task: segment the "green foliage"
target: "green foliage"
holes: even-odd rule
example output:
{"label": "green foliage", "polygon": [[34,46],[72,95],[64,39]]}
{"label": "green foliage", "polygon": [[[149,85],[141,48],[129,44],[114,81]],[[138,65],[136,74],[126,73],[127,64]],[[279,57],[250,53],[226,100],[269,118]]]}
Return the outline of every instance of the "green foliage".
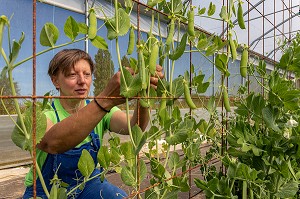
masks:
{"label": "green foliage", "polygon": [[[16,110],[14,105],[14,101],[12,98],[8,98],[6,99],[2,99],[3,104],[2,102],[0,105],[0,115],[15,114],[16,114]],[[13,95],[11,90],[10,83],[9,79],[5,76],[0,76],[0,83],[1,95],[4,96],[11,96]],[[20,91],[19,87],[18,82],[13,82],[16,92],[19,96],[20,93]],[[5,109],[7,109],[8,113],[7,113]]]}
{"label": "green foliage", "polygon": [[288,45],[284,46],[285,50],[284,49],[284,53],[280,59],[280,61],[278,65],[278,67],[286,71],[292,71],[298,78],[300,75],[300,66],[299,68],[300,60],[300,35],[298,32],[297,34],[293,40],[292,41],[290,45]]}
{"label": "green foliage", "polygon": [[94,90],[93,92],[95,96],[101,93],[106,86],[111,77],[113,76],[114,72],[114,65],[112,60],[111,59],[111,55],[109,51],[108,50],[98,49],[98,51],[96,55],[95,56],[95,70],[93,74],[94,76],[94,83],[93,81]]}
{"label": "green foliage", "polygon": [[[257,198],[286,198],[295,197],[298,190],[298,177],[300,169],[297,163],[299,159],[298,147],[299,131],[299,91],[294,86],[291,81],[280,76],[277,70],[275,70],[267,76],[264,67],[257,67],[261,74],[264,74],[269,81],[265,86],[267,98],[259,93],[252,93],[245,95],[237,105],[234,118],[229,120],[229,127],[227,131],[227,138],[229,146],[227,153],[222,160],[223,164],[227,169],[227,173],[206,181],[196,179],[195,182],[197,186],[205,191],[207,197],[237,197],[244,196],[248,194]],[[218,188],[214,187],[216,183]],[[224,192],[220,190],[228,190]],[[227,183],[221,183],[222,181]]]}
{"label": "green foliage", "polygon": [[[25,112],[20,116],[18,118],[16,122],[16,125],[13,130],[11,137],[13,142],[19,147],[24,150],[32,152],[33,147],[32,144],[33,143],[32,138],[34,125],[33,120],[32,103],[28,102],[27,101]],[[44,111],[42,107],[43,107],[41,103],[37,103],[36,106],[36,113],[35,117],[37,122],[36,123],[36,128],[35,126],[36,132],[36,143],[38,144],[44,135],[46,128],[46,126],[47,122],[46,117],[43,112]],[[26,129],[22,129],[22,125],[21,121],[24,121]]]}
{"label": "green foliage", "polygon": [[[130,27],[130,18],[128,14],[126,13],[124,9],[120,8],[118,10],[118,16],[117,14],[118,19],[115,18],[115,17],[106,20],[105,25],[107,29],[107,38],[110,40],[112,40],[118,37],[118,36],[122,36],[126,34],[128,31]],[[118,23],[115,22],[118,20]]]}
{"label": "green foliage", "polygon": [[78,163],[78,168],[83,176],[86,178],[87,178],[91,175],[95,168],[95,164],[93,159],[89,152],[85,149],[84,149]]}

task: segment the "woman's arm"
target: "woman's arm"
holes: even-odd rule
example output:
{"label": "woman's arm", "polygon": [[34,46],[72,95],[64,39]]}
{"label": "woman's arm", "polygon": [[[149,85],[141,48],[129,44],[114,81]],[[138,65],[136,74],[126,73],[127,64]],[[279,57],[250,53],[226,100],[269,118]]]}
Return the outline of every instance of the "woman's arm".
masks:
{"label": "woman's arm", "polygon": [[100,109],[94,101],[93,101],[81,109],[76,113],[71,115],[63,120],[55,124],[53,124],[51,120],[47,119],[47,127],[46,132],[40,143],[36,146],[40,149],[46,152],[51,154],[62,153],[73,148],[83,141],[101,120],[105,116],[106,112]]}

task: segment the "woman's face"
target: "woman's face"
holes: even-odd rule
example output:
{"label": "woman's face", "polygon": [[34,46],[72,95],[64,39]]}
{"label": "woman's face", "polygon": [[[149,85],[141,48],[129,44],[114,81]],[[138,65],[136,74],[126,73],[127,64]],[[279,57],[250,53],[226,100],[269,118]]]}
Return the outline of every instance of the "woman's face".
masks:
{"label": "woman's face", "polygon": [[87,97],[89,93],[91,84],[92,82],[92,75],[91,68],[88,62],[87,61],[82,59],[75,64],[73,68],[69,69],[71,70],[66,73],[66,75],[64,74],[60,71],[57,76],[53,77],[52,80],[56,88],[59,89],[61,97],[62,96],[70,96]]}

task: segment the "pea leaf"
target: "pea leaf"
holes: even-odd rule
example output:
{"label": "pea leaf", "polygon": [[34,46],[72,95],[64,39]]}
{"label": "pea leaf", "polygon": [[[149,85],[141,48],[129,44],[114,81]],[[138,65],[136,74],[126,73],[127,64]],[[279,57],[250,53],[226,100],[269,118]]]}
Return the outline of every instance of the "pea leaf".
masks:
{"label": "pea leaf", "polygon": [[199,5],[198,10],[198,15],[202,15],[206,12],[206,8],[205,7],[201,8],[200,7]]}
{"label": "pea leaf", "polygon": [[197,92],[200,93],[205,93],[210,84],[209,82],[203,82],[205,76],[204,74],[201,74],[197,75],[197,76],[193,78],[193,85],[194,83],[197,87]]}
{"label": "pea leaf", "polygon": [[11,65],[13,64],[18,56],[19,52],[21,48],[21,44],[22,44],[25,38],[25,35],[23,31],[22,34],[18,42],[14,41],[13,40],[13,45],[11,54],[9,56],[9,61]]}
{"label": "pea leaf", "polygon": [[163,0],[148,0],[147,3],[148,6],[153,7],[157,4],[161,2]]}
{"label": "pea leaf", "polygon": [[224,21],[228,21],[229,19],[229,15],[227,11],[227,7],[226,6],[222,6],[220,14],[220,16]]}
{"label": "pea leaf", "polygon": [[292,182],[287,183],[280,187],[278,191],[275,195],[276,197],[283,198],[287,198],[294,197],[297,192],[299,188],[298,187],[298,183],[294,181],[290,181]]}
{"label": "pea leaf", "polygon": [[230,74],[227,68],[227,66],[228,58],[226,54],[222,53],[223,54],[217,54],[215,60],[215,65],[218,70],[222,73],[228,77]]}
{"label": "pea leaf", "polygon": [[127,98],[133,97],[135,96],[141,91],[142,87],[142,83],[140,77],[137,75],[136,75],[133,77],[129,71],[124,67],[123,66],[123,70],[124,76],[121,75],[121,79],[120,94]]}
{"label": "pea leaf", "polygon": [[177,168],[177,164],[179,163],[180,159],[179,154],[177,152],[173,152],[170,157],[168,161],[168,165],[171,171],[172,170]]}
{"label": "pea leaf", "polygon": [[59,36],[59,31],[57,27],[52,23],[46,23],[43,27],[40,34],[40,44],[43,46],[53,47],[55,44]]}
{"label": "pea leaf", "polygon": [[126,13],[124,9],[120,8],[118,10],[118,32],[115,31],[117,31],[116,24],[116,20],[114,17],[110,19],[106,20],[105,26],[107,27],[107,38],[110,40],[112,40],[118,37],[118,36],[122,36],[126,34],[128,31],[130,27],[130,18],[128,14]]}
{"label": "pea leaf", "polygon": [[121,171],[121,178],[125,185],[126,184],[128,186],[133,186],[137,183],[136,182],[135,178],[133,174],[128,167],[123,167]]}
{"label": "pea leaf", "polygon": [[137,166],[133,167],[133,174],[136,175],[136,173],[134,172],[139,171],[139,178],[139,182],[141,182],[145,179],[147,172],[147,167],[143,159],[140,159],[139,162],[139,170],[138,170]]}
{"label": "pea leaf", "polygon": [[88,178],[91,175],[95,168],[95,164],[93,159],[89,152],[85,149],[83,150],[78,162],[78,168],[79,170],[83,176]]}
{"label": "pea leaf", "polygon": [[[32,117],[33,119],[32,110],[32,105],[28,106],[25,111],[21,116],[25,124],[25,125],[28,135],[25,135],[25,131],[21,129],[21,120],[18,116],[16,124],[17,122],[17,124],[14,128],[11,137],[12,141],[19,147],[24,150],[28,151],[32,151],[32,140],[33,122]],[[36,124],[36,143],[39,143],[43,136],[46,130],[47,121],[46,117],[42,111],[41,106],[37,106],[36,113],[36,121],[38,121]]]}
{"label": "pea leaf", "polygon": [[215,3],[214,5],[211,1],[209,7],[207,14],[209,16],[211,16],[215,13],[216,9]]}
{"label": "pea leaf", "polygon": [[174,134],[167,137],[166,138],[166,142],[171,145],[175,145],[183,142],[188,138],[187,132],[183,131],[179,131]]}
{"label": "pea leaf", "polygon": [[153,176],[159,179],[162,179],[163,178],[165,173],[165,169],[163,165],[155,159],[153,158],[151,158],[150,163],[151,170],[153,174]]}
{"label": "pea leaf", "polygon": [[278,114],[276,110],[271,108],[272,107],[266,107],[264,108],[263,108],[262,112],[263,118],[266,124],[266,126],[272,129],[277,132],[281,132],[281,131],[277,125],[276,122],[277,113]]}
{"label": "pea leaf", "polygon": [[166,6],[162,7],[164,8],[164,12],[168,14],[175,14],[181,12],[183,8],[183,5],[181,0],[171,0],[171,1],[166,3]]}
{"label": "pea leaf", "polygon": [[136,148],[135,150],[135,154],[138,154],[142,147],[146,142],[146,134],[143,134],[142,130],[141,129],[138,125],[136,125],[132,127],[132,132],[133,140],[135,144]]}
{"label": "pea leaf", "polygon": [[197,187],[201,189],[202,190],[209,190],[208,186],[206,181],[196,178],[195,177],[194,181]]}
{"label": "pea leaf", "polygon": [[183,78],[184,77],[180,76],[179,77],[173,80],[173,84],[172,93],[175,98],[179,97],[183,94],[184,90],[183,83]]}
{"label": "pea leaf", "polygon": [[115,163],[113,164],[118,165],[120,162],[121,158],[119,153],[117,149],[113,147],[113,148],[110,149],[111,155],[110,159],[112,163]]}
{"label": "pea leaf", "polygon": [[138,71],[138,61],[135,59],[131,57],[129,59],[130,66],[128,66],[134,70],[134,72],[136,72]]}
{"label": "pea leaf", "polygon": [[134,165],[135,155],[133,146],[131,142],[125,142],[121,144],[120,148],[121,152],[124,156],[125,160],[127,161],[129,166],[132,167]]}
{"label": "pea leaf", "polygon": [[99,151],[98,152],[97,157],[98,161],[100,164],[104,169],[108,169],[108,168],[110,165],[111,158],[111,154],[109,153],[108,148],[107,146],[101,146]]}
{"label": "pea leaf", "polygon": [[188,178],[184,177],[177,177],[173,179],[173,182],[176,187],[179,188],[180,192],[188,192],[190,189],[190,187],[188,183]]}
{"label": "pea leaf", "polygon": [[78,33],[84,34],[88,34],[88,26],[84,23],[77,23],[78,27],[79,28]]}
{"label": "pea leaf", "polygon": [[79,28],[78,24],[77,23],[73,17],[71,16],[69,16],[66,21],[64,27],[64,29],[65,35],[71,39],[71,41],[74,41],[77,36],[78,36]]}
{"label": "pea leaf", "polygon": [[92,39],[91,42],[95,47],[99,49],[108,50],[108,46],[104,38],[98,35],[96,35],[95,38]]}

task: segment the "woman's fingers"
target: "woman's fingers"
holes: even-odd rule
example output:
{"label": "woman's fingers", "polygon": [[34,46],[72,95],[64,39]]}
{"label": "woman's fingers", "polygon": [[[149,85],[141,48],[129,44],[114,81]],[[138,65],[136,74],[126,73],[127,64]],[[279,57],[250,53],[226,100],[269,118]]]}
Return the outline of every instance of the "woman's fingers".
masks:
{"label": "woman's fingers", "polygon": [[164,78],[163,67],[159,65],[156,65],[156,71],[155,76],[160,78],[160,79]]}

